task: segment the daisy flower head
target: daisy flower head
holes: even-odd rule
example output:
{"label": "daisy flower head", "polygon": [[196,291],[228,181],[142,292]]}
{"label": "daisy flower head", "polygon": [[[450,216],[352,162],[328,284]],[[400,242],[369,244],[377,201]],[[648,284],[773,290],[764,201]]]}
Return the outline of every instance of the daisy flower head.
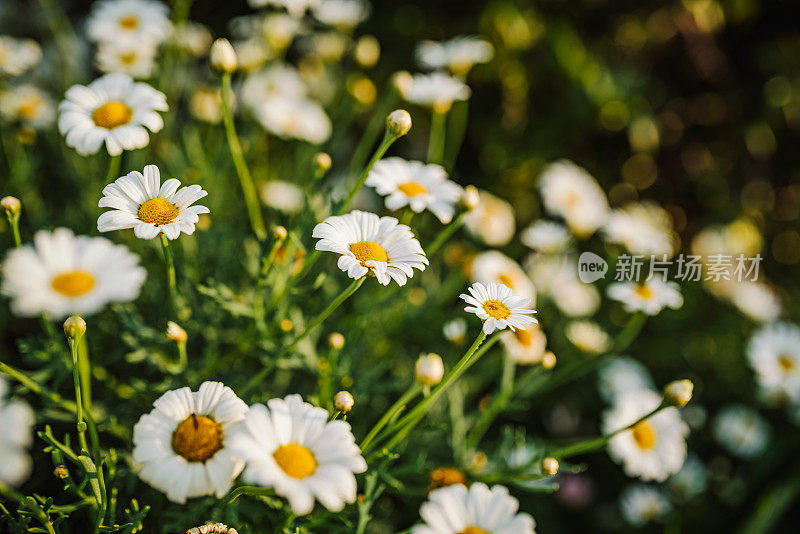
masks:
{"label": "daisy flower head", "polygon": [[137,43],[141,45],[157,46],[164,42],[171,32],[168,6],[160,1],[150,0],[101,0],[93,5],[92,11],[87,22],[87,32],[89,40],[96,42],[117,42],[125,41]]}
{"label": "daisy flower head", "polygon": [[324,0],[312,8],[312,14],[318,21],[346,33],[352,31],[355,27],[369,16],[370,10],[370,5],[361,0]]}
{"label": "daisy flower head", "polygon": [[366,472],[367,466],[348,424],[340,420],[328,421],[328,412],[303,401],[301,396],[297,394],[269,400],[266,405],[254,404],[244,418],[245,432],[234,436],[232,445],[246,462],[243,478],[248,483],[274,488],[277,494],[288,499],[293,512],[298,515],[308,515],[313,509],[315,499],[332,512],[342,511],[346,503],[355,503],[357,492],[355,474]]}
{"label": "daisy flower head", "polygon": [[176,239],[182,232],[188,235],[193,234],[200,214],[210,213],[206,206],[192,204],[209,194],[198,185],[193,185],[180,188],[180,181],[174,178],[166,180],[162,186],[158,167],[154,165],[146,165],[142,173],[133,171],[103,188],[103,196],[98,203],[99,207],[112,208],[99,216],[97,224],[99,232],[106,232],[133,228],[135,236],[141,239],[152,239],[163,233],[168,239]]}
{"label": "daisy flower head", "polygon": [[132,253],[124,245],[117,245],[102,237],[76,236],[70,229],[58,228],[51,232],[42,230],[34,234],[33,243],[11,251],[3,265],[2,291],[12,297],[11,308],[17,315],[31,317],[43,314],[54,320],[62,319],[71,314],[88,315],[98,312],[107,304],[113,302],[129,302],[137,298],[146,276],[146,270],[139,265],[139,257]]}
{"label": "daisy flower head", "polygon": [[278,96],[299,98],[307,96],[308,90],[305,83],[296,69],[290,65],[276,64],[260,71],[250,74],[245,78],[240,92],[242,101],[244,105],[255,111],[261,107],[265,100]]}
{"label": "daisy flower head", "polygon": [[541,362],[546,350],[546,335],[537,323],[531,323],[523,328],[519,328],[509,332],[503,332],[500,339],[511,358],[516,364],[523,365],[531,365]]}
{"label": "daisy flower head", "polygon": [[281,138],[293,138],[317,145],[324,143],[331,135],[332,127],[331,122],[321,105],[311,99],[292,96],[275,96],[263,101],[254,111],[255,116],[259,123],[269,132]]}
{"label": "daisy flower head", "polygon": [[654,255],[666,255],[670,257],[675,253],[675,239],[672,220],[668,212],[653,202],[634,202],[611,212],[603,228],[603,233],[607,241],[623,245],[631,254]]}
{"label": "daisy flower head", "polygon": [[16,486],[24,482],[30,473],[32,466],[32,459],[25,449],[32,444],[32,427],[34,423],[34,414],[29,405],[21,401],[7,401],[8,386],[5,380],[0,376],[0,456],[3,460],[0,464],[0,483]]}
{"label": "daisy flower head", "polygon": [[598,376],[598,388],[602,397],[607,401],[613,403],[617,397],[632,391],[645,390],[654,390],[654,385],[648,369],[638,361],[626,356],[618,356],[600,366]]}
{"label": "daisy flower head", "polygon": [[568,248],[572,241],[572,237],[569,231],[564,225],[550,221],[543,220],[539,220],[521,232],[520,237],[522,244],[534,250],[547,254],[559,253]]}
{"label": "daisy flower head", "polygon": [[515,235],[516,225],[514,210],[510,203],[481,189],[478,194],[478,203],[464,218],[465,226],[470,233],[479,238],[489,246],[498,247],[508,244]]}
{"label": "daisy flower head", "polygon": [[672,510],[672,506],[663,491],[655,487],[642,484],[637,484],[626,487],[620,495],[620,507],[622,515],[631,525],[639,527],[662,518]]}
{"label": "daisy flower head", "polygon": [[203,382],[195,393],[188,387],[168,391],[153,403],[154,409],[140,418],[133,430],[133,460],[141,466],[139,477],[150,485],[166,494],[169,500],[183,504],[186,499],[213,494],[218,498],[224,497],[230,488],[233,481],[243,469],[244,463],[230,447],[231,441],[245,431],[242,421],[248,410],[247,405],[228,387],[219,382]]}
{"label": "daisy flower head", "polygon": [[[617,463],[621,464],[626,475],[644,480],[661,482],[680,470],[686,458],[687,453],[686,438],[689,433],[689,427],[682,419],[677,408],[669,407],[661,410],[654,415],[638,423],[630,429],[618,433],[612,437],[608,443],[608,455]],[[603,434],[610,434],[633,423],[659,406],[662,400],[660,393],[649,390],[632,390],[615,398],[614,404],[603,413]]]}
{"label": "daisy flower head", "polygon": [[423,523],[412,528],[411,534],[535,534],[535,521],[529,514],[518,513],[519,501],[511,495],[506,487],[499,485],[489,487],[482,483],[474,483],[468,488],[462,484],[454,484],[434,490],[429,494],[428,499],[420,508],[420,515]]}
{"label": "daisy flower head", "polygon": [[669,282],[657,277],[654,277],[643,283],[628,282],[611,284],[608,289],[608,296],[612,299],[623,303],[625,310],[630,313],[641,311],[648,315],[657,315],[665,306],[676,310],[683,305],[683,297],[680,292],[679,285],[674,282]]}
{"label": "daisy flower head", "polygon": [[444,42],[437,42],[426,40],[419,43],[416,48],[415,55],[418,62],[422,67],[433,70],[448,69],[455,74],[465,76],[475,64],[490,62],[494,55],[494,47],[486,40],[477,36],[460,36]]}
{"label": "daisy flower head", "polygon": [[148,130],[155,133],[163,128],[163,120],[157,112],[168,111],[166,96],[146,83],[136,82],[127,74],[113,73],[100,77],[87,86],[76,85],[67,90],[65,98],[59,105],[59,116],[58,125],[60,133],[65,136],[66,144],[84,156],[96,153],[104,143],[109,154],[113,156],[121,154],[123,150],[131,150],[145,147],[149,142]]}
{"label": "daisy flower head", "polygon": [[367,275],[374,275],[379,283],[387,286],[393,278],[402,287],[412,277],[414,268],[424,271],[428,261],[421,246],[408,226],[401,224],[394,218],[356,210],[344,215],[329,217],[313,229],[313,237],[319,239],[316,245],[317,250],[339,253],[338,267],[352,278],[357,279]]}
{"label": "daisy flower head", "polygon": [[765,282],[752,280],[722,281],[712,284],[718,288],[726,286],[720,293],[725,297],[744,315],[757,322],[772,322],[778,319],[783,311],[783,307],[780,298],[774,288]]}
{"label": "daisy flower head", "polygon": [[512,290],[514,294],[529,298],[534,305],[536,300],[536,290],[530,279],[520,265],[512,259],[496,250],[480,252],[473,260],[470,268],[472,282],[480,282],[485,285],[495,282],[505,285]]}
{"label": "daisy flower head", "polygon": [[539,178],[539,186],[545,208],[549,213],[562,217],[570,229],[578,236],[582,238],[588,237],[604,224],[607,218],[609,209],[608,203],[605,193],[595,179],[583,168],[568,160],[560,160],[546,166]]}
{"label": "daisy flower head", "polygon": [[5,91],[0,92],[0,114],[7,121],[18,121],[31,127],[37,129],[47,128],[55,121],[56,115],[55,105],[52,99],[43,91],[34,85],[24,84],[12,87]]}
{"label": "daisy flower head", "polygon": [[597,323],[587,320],[577,320],[569,322],[565,329],[565,334],[567,338],[575,347],[584,352],[590,354],[600,354],[608,350],[611,345],[611,341],[609,336]]}
{"label": "daisy flower head", "polygon": [[755,409],[739,404],[730,404],[721,409],[712,422],[712,433],[716,441],[732,454],[743,459],[750,459],[762,454],[770,440],[771,430],[764,418]]}
{"label": "daisy flower head", "polygon": [[386,209],[397,210],[407,206],[417,214],[428,208],[444,225],[451,221],[455,212],[455,207],[463,192],[461,187],[448,179],[448,175],[444,168],[436,164],[428,164],[418,161],[409,161],[399,157],[391,157],[380,160],[374,165],[367,178],[365,184],[374,188],[381,195],[385,197]]}
{"label": "daisy flower head", "polygon": [[98,69],[105,73],[124,73],[135,79],[147,79],[152,76],[156,67],[155,61],[157,48],[153,45],[143,44],[138,42],[120,41],[100,42],[97,50],[96,61]]}
{"label": "daisy flower head", "polygon": [[773,403],[795,403],[800,401],[800,327],[787,323],[775,323],[760,328],[750,340],[746,352],[748,360],[755,373],[762,396]]}
{"label": "daisy flower head", "polygon": [[42,58],[42,52],[41,48],[37,42],[31,39],[17,39],[3,34],[0,38],[0,72],[10,76],[17,76],[23,73],[40,62]]}
{"label": "daisy flower head", "polygon": [[471,90],[463,81],[440,72],[429,74],[416,74],[410,79],[411,83],[401,87],[402,96],[407,101],[424,107],[428,107],[440,112],[447,111],[455,101],[467,100],[471,95]]}
{"label": "daisy flower head", "polygon": [[518,329],[524,329],[527,325],[539,322],[532,316],[536,311],[525,307],[531,304],[531,298],[512,295],[512,290],[503,284],[491,282],[487,285],[477,282],[468,288],[469,294],[461,294],[460,298],[470,305],[465,307],[465,311],[474,314],[483,321],[483,332],[488,335],[497,330],[501,330],[507,327],[514,331]]}

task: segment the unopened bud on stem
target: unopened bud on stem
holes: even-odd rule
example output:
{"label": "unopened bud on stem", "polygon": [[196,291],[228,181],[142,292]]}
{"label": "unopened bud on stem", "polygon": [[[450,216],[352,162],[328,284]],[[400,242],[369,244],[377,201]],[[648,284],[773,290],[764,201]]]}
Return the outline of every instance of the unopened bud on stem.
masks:
{"label": "unopened bud on stem", "polygon": [[339,391],[334,398],[334,406],[336,410],[346,413],[352,409],[354,405],[354,398],[349,392],[345,391]]}
{"label": "unopened bud on stem", "polygon": [[542,472],[549,476],[553,476],[557,474],[559,469],[559,462],[555,458],[547,457],[542,460],[541,464]]}
{"label": "unopened bud on stem", "polygon": [[411,115],[405,110],[399,109],[392,112],[387,116],[386,123],[387,130],[392,136],[399,137],[405,135],[410,131],[412,124]]}
{"label": "unopened bud on stem", "polygon": [[65,334],[69,340],[79,341],[85,332],[87,327],[85,320],[79,316],[73,315],[66,319],[63,326]]}
{"label": "unopened bud on stem", "polygon": [[435,386],[441,381],[444,375],[444,367],[442,359],[438,354],[430,353],[429,354],[420,356],[415,365],[415,375],[418,383],[425,386]]}
{"label": "unopened bud on stem", "polygon": [[462,195],[461,202],[466,209],[470,211],[474,209],[479,205],[480,201],[480,194],[477,188],[472,185],[467,185]]}
{"label": "unopened bud on stem", "polygon": [[236,54],[230,42],[227,39],[221,38],[213,42],[210,52],[210,62],[213,68],[221,72],[227,73],[231,73],[235,71],[238,63]]}
{"label": "unopened bud on stem", "polygon": [[13,196],[7,196],[0,199],[0,206],[5,210],[6,216],[11,217],[18,215],[21,211],[21,201],[17,198]]}
{"label": "unopened bud on stem", "polygon": [[676,407],[683,407],[691,400],[693,391],[693,383],[687,379],[670,382],[664,389],[664,396],[666,401],[670,404]]}
{"label": "unopened bud on stem", "polygon": [[180,326],[176,323],[172,321],[168,321],[167,326],[167,338],[172,341],[178,343],[186,343],[188,338],[186,331]]}

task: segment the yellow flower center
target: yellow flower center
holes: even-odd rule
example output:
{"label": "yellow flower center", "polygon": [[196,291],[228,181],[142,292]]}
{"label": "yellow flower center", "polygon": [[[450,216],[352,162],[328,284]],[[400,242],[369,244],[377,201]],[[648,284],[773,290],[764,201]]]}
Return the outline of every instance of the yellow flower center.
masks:
{"label": "yellow flower center", "polygon": [[645,300],[650,300],[653,296],[653,292],[651,288],[645,284],[641,284],[636,286],[635,291],[636,295]]}
{"label": "yellow flower center", "polygon": [[173,434],[171,444],[174,452],[190,462],[204,462],[214,456],[216,452],[223,448],[223,433],[221,425],[208,416],[192,414],[178,425]]}
{"label": "yellow flower center", "polygon": [[119,25],[123,28],[127,30],[133,30],[139,26],[139,18],[135,15],[127,15],[119,20]]}
{"label": "yellow flower center", "polygon": [[517,328],[513,333],[518,342],[522,345],[527,347],[531,345],[533,337],[530,331]]}
{"label": "yellow flower center", "polygon": [[129,123],[132,119],[133,111],[125,103],[118,101],[112,101],[104,104],[95,109],[92,115],[93,122],[99,127],[107,129],[112,129]]}
{"label": "yellow flower center", "polygon": [[156,197],[147,201],[140,206],[138,212],[138,217],[141,221],[158,225],[168,224],[174,220],[179,215],[179,210],[176,206],[165,199],[160,197]]}
{"label": "yellow flower center", "polygon": [[507,274],[500,274],[498,277],[498,281],[504,285],[511,289],[514,289],[513,277]]}
{"label": "yellow flower center", "polygon": [[369,260],[383,262],[388,262],[388,256],[385,250],[378,244],[372,241],[359,241],[349,246],[350,250],[362,264]]}
{"label": "yellow flower center", "polygon": [[135,62],[136,58],[137,58],[136,53],[133,52],[120,55],[119,58],[120,62],[124,65],[131,65]]}
{"label": "yellow flower center", "polygon": [[273,453],[273,457],[278,465],[288,476],[298,479],[302,479],[313,475],[317,467],[317,462],[312,452],[304,446],[295,443],[291,443],[280,447]]}
{"label": "yellow flower center", "polygon": [[52,288],[59,293],[68,297],[78,297],[87,293],[92,290],[96,283],[94,276],[88,272],[80,270],[62,273],[54,277],[51,283]]}
{"label": "yellow flower center", "polygon": [[19,107],[18,113],[21,118],[30,120],[35,118],[44,102],[44,101],[39,95],[30,95]]}
{"label": "yellow flower center", "polygon": [[459,534],[490,534],[489,532],[479,527],[475,526],[469,526],[465,528],[465,529],[458,533]]}
{"label": "yellow flower center", "polygon": [[783,355],[778,358],[779,365],[783,371],[787,374],[794,372],[796,370],[797,366],[796,362],[790,357],[786,355]]}
{"label": "yellow flower center", "polygon": [[466,478],[460,470],[450,467],[442,467],[434,470],[431,474],[431,489],[436,489],[457,484],[466,484]]}
{"label": "yellow flower center", "polygon": [[641,450],[646,450],[652,449],[657,444],[657,430],[646,420],[637,424],[632,428],[632,432],[634,440]]}
{"label": "yellow flower center", "polygon": [[483,303],[483,307],[485,312],[491,317],[495,319],[503,319],[507,318],[510,314],[510,310],[507,305],[498,300],[493,299],[489,299]]}
{"label": "yellow flower center", "polygon": [[423,194],[427,193],[427,189],[423,186],[415,182],[409,182],[398,185],[398,189],[408,197],[412,197]]}

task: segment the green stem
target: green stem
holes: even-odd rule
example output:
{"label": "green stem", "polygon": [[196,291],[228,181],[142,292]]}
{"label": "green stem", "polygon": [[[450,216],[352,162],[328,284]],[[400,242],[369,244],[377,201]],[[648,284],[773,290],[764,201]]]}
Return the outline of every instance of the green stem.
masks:
{"label": "green stem", "polygon": [[0,361],[0,372],[4,373],[16,380],[30,390],[60,407],[74,414],[78,411],[76,404],[63,398],[57,393],[51,391],[43,386],[20,371]]}
{"label": "green stem", "polygon": [[85,434],[87,425],[84,419],[83,404],[83,396],[81,390],[81,378],[79,356],[79,341],[73,338],[69,338],[69,344],[73,362],[73,377],[76,402],[76,423],[81,450],[87,453],[90,451]]}
{"label": "green stem", "polygon": [[185,370],[187,366],[188,362],[188,356],[185,342],[177,343],[179,355],[179,367],[181,370]]}
{"label": "green stem", "polygon": [[431,118],[430,132],[427,159],[428,163],[442,164],[445,137],[446,113],[433,110]]}
{"label": "green stem", "polygon": [[110,158],[106,177],[105,184],[111,183],[119,177],[119,173],[122,155],[111,156]]}
{"label": "green stem", "polygon": [[463,211],[457,215],[455,219],[445,226],[439,233],[426,251],[426,257],[432,257],[461,226],[468,211]]}
{"label": "green stem", "polygon": [[387,129],[385,132],[382,140],[372,157],[364,168],[358,180],[351,189],[336,214],[341,215],[347,211],[355,196],[361,189],[375,163],[383,156],[388,149],[399,137],[390,134]]}
{"label": "green stem", "polygon": [[403,410],[407,404],[411,401],[421,392],[422,388],[419,384],[415,382],[383,415],[381,418],[370,431],[361,443],[361,449],[363,453],[369,450],[369,446],[379,434],[381,430]]}
{"label": "green stem", "polygon": [[468,121],[469,107],[469,100],[456,102],[450,115],[449,128],[447,134],[447,142],[445,148],[445,157],[443,165],[447,170],[452,170],[463,143],[464,138]]}
{"label": "green stem", "polygon": [[27,497],[0,481],[0,496],[28,509],[32,514],[39,521],[49,534],[56,534],[51,522],[35,499],[31,497]]}
{"label": "green stem", "polygon": [[258,239],[263,240],[267,237],[266,225],[260,207],[255,186],[245,161],[235,126],[231,109],[231,97],[232,93],[230,73],[224,73],[222,77],[222,97],[223,117],[228,145],[241,186],[245,201],[252,229]]}
{"label": "green stem", "polygon": [[169,244],[168,238],[162,233],[160,236],[161,240],[165,264],[166,268],[170,299],[169,300],[169,306],[172,313],[177,313],[177,280],[173,256]]}
{"label": "green stem", "polygon": [[231,504],[242,495],[265,496],[272,496],[276,494],[272,488],[268,488],[253,486],[240,486],[230,491],[228,495],[223,502],[227,504]]}
{"label": "green stem", "polygon": [[7,219],[12,229],[13,236],[14,242],[16,248],[20,248],[22,245],[21,237],[19,229],[20,212],[14,213],[7,213]]}

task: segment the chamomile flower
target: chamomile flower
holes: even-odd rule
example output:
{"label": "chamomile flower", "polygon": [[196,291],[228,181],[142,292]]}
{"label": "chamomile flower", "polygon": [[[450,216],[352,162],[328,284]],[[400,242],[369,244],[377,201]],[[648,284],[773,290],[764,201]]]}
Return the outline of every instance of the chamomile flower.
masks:
{"label": "chamomile flower", "polygon": [[380,195],[385,196],[386,209],[397,210],[407,206],[413,211],[418,214],[428,208],[444,225],[450,222],[455,212],[455,206],[464,191],[461,187],[448,179],[447,173],[444,168],[436,164],[428,164],[418,161],[409,161],[399,157],[391,157],[380,160],[374,165],[367,178],[365,184],[375,188]]}
{"label": "chamomile flower", "polygon": [[154,165],[146,165],[142,173],[135,170],[103,188],[103,196],[98,203],[99,207],[113,208],[99,216],[97,224],[99,232],[105,232],[133,228],[135,236],[141,239],[152,239],[163,233],[168,239],[176,239],[182,232],[188,235],[193,234],[200,215],[209,213],[209,209],[201,205],[191,205],[196,201],[206,196],[207,192],[198,185],[187,186],[179,189],[180,181],[176,179],[168,179],[161,185],[160,170]]}
{"label": "chamomile flower", "polygon": [[244,418],[245,432],[233,437],[233,447],[245,460],[246,466],[243,477],[246,482],[274,488],[277,494],[288,499],[293,512],[298,515],[307,515],[313,510],[315,498],[330,511],[337,512],[356,500],[357,490],[355,474],[365,472],[368,466],[360,453],[349,424],[340,420],[328,421],[328,411],[304,402],[300,395],[290,395],[283,399],[276,398],[268,401],[267,406],[254,404]]}
{"label": "chamomile flower", "polygon": [[76,84],[66,92],[64,101],[60,102],[58,126],[68,145],[84,156],[96,153],[104,143],[109,155],[119,155],[124,150],[131,150],[145,147],[149,142],[148,130],[154,133],[160,131],[163,126],[163,120],[157,112],[168,110],[166,96],[149,85],[142,82],[135,82],[127,74],[115,73],[104,75],[86,86]]}
{"label": "chamomile flower", "polygon": [[632,254],[673,256],[675,249],[675,240],[671,217],[664,209],[652,202],[631,203],[620,209],[613,210],[602,229],[607,241],[614,243],[622,244]]}
{"label": "chamomile flower", "polygon": [[489,246],[500,247],[509,243],[514,236],[516,230],[515,213],[510,203],[484,190],[480,190],[478,205],[465,216],[464,221],[466,227],[469,232],[479,238]]}
{"label": "chamomile flower", "polygon": [[339,253],[338,267],[352,278],[357,279],[369,274],[374,275],[379,283],[386,286],[393,279],[402,287],[412,277],[414,268],[423,271],[428,263],[424,251],[408,226],[400,224],[397,219],[390,217],[379,217],[375,214],[361,211],[353,211],[345,215],[329,217],[313,229],[313,237],[320,239],[315,246],[317,250]]}
{"label": "chamomile flower", "polygon": [[500,338],[507,352],[515,363],[521,365],[530,365],[538,363],[541,361],[546,351],[546,335],[537,323],[531,323],[523,328],[519,328],[513,331],[502,333]]}
{"label": "chamomile flower", "polygon": [[782,304],[774,288],[762,281],[742,280],[731,280],[730,282],[723,281],[713,284],[719,288],[722,284],[726,286],[725,290],[719,292],[724,296],[744,315],[755,321],[762,322],[771,322],[777,320],[782,312]]}
{"label": "chamomile flower", "polygon": [[3,34],[0,38],[0,72],[10,76],[17,76],[23,73],[40,62],[42,58],[42,52],[41,48],[37,42],[31,39],[17,39]]}
{"label": "chamomile flower", "polygon": [[455,318],[445,323],[442,328],[443,334],[447,340],[456,345],[461,345],[466,341],[467,327],[467,322],[462,318]]}
{"label": "chamomile flower", "polygon": [[259,109],[265,100],[278,96],[299,98],[306,96],[308,91],[305,83],[296,69],[289,65],[277,64],[265,69],[248,75],[242,85],[240,93],[243,104],[253,110]]}
{"label": "chamomile flower", "polygon": [[532,315],[537,311],[525,307],[531,304],[531,298],[512,295],[512,290],[500,283],[491,283],[487,285],[477,282],[468,288],[469,294],[461,294],[460,298],[470,305],[465,307],[465,311],[474,314],[483,321],[483,332],[488,335],[497,330],[501,330],[507,327],[513,331],[524,328],[531,323],[538,323]]}
{"label": "chamomile flower", "polygon": [[482,483],[474,483],[468,488],[462,484],[455,484],[434,490],[429,494],[428,499],[420,508],[420,515],[423,523],[412,528],[411,534],[535,534],[535,521],[529,514],[518,513],[519,503],[517,499],[510,495],[507,488],[497,485],[490,488]]}
{"label": "chamomile flower", "polygon": [[683,298],[677,283],[665,281],[657,277],[652,278],[641,284],[633,282],[615,283],[610,285],[607,292],[609,297],[622,303],[626,311],[630,313],[641,311],[648,315],[657,315],[665,306],[676,310],[683,305]]}
{"label": "chamomile flower", "polygon": [[201,57],[208,53],[212,43],[213,39],[209,28],[202,24],[190,21],[185,22],[174,28],[173,35],[173,39],[176,45],[183,51],[195,57]]}
{"label": "chamomile flower", "polygon": [[597,182],[586,170],[570,161],[566,160],[560,160],[545,167],[539,179],[539,186],[545,208],[549,213],[562,217],[571,230],[582,239],[591,235],[606,222],[609,208],[605,193]]}
{"label": "chamomile flower", "polygon": [[576,320],[569,323],[565,329],[565,335],[570,342],[581,351],[591,354],[600,354],[608,350],[611,344],[610,336],[595,322],[587,320]]}
{"label": "chamomile flower", "polygon": [[620,507],[622,515],[631,525],[638,526],[642,526],[648,523],[661,519],[673,509],[668,499],[661,490],[655,487],[642,484],[635,484],[624,489],[620,496]]}
{"label": "chamomile flower", "polygon": [[140,418],[133,430],[133,460],[141,466],[139,477],[150,485],[166,494],[169,500],[183,504],[187,499],[212,494],[219,498],[223,498],[244,466],[244,462],[230,447],[230,442],[246,430],[241,423],[248,411],[247,405],[228,387],[219,382],[203,382],[195,393],[188,386],[167,392],[153,403],[154,409]]}
{"label": "chamomile flower", "polygon": [[101,42],[98,47],[96,58],[98,69],[105,73],[121,73],[126,74],[136,79],[146,79],[151,77],[154,72],[156,65],[155,59],[157,50],[155,46],[136,42],[120,41],[122,42]]}
{"label": "chamomile flower", "polygon": [[286,213],[296,213],[300,211],[305,204],[305,195],[302,189],[293,183],[279,180],[271,180],[263,184],[260,189],[260,195],[264,204],[271,207]]}
{"label": "chamomile flower", "polygon": [[[687,454],[686,439],[690,429],[682,419],[679,411],[673,407],[667,407],[632,427],[613,436],[608,443],[608,453],[614,461],[622,465],[626,475],[648,481],[663,481],[681,469]],[[662,401],[661,394],[648,390],[632,390],[615,398],[614,403],[603,415],[603,434],[609,434],[628,426],[657,407]]]}
{"label": "chamomile flower", "polygon": [[55,121],[56,113],[54,102],[46,93],[34,85],[22,84],[0,93],[0,113],[4,119],[11,121],[18,121],[36,129],[47,128]]}
{"label": "chamomile flower", "polygon": [[602,397],[607,401],[613,403],[616,398],[631,391],[646,390],[653,390],[654,386],[650,373],[645,366],[636,360],[623,356],[618,356],[600,366],[598,376],[598,388]]}
{"label": "chamomile flower", "polygon": [[444,42],[423,41],[418,44],[415,51],[415,55],[418,62],[422,67],[433,70],[448,69],[455,74],[465,76],[475,64],[490,62],[494,55],[494,47],[483,38],[475,36],[460,36]]}
{"label": "chamomile flower", "polygon": [[439,72],[429,74],[416,74],[412,77],[411,82],[407,87],[402,87],[402,96],[407,101],[421,106],[435,109],[439,111],[447,111],[455,101],[467,100],[471,95],[471,89],[460,80]]}
{"label": "chamomile flower", "polygon": [[739,404],[730,404],[721,409],[714,419],[712,426],[712,433],[717,442],[732,454],[744,459],[754,458],[764,451],[769,441],[771,432],[770,428],[764,419],[755,409]]}
{"label": "chamomile flower", "polygon": [[550,221],[543,220],[539,220],[521,232],[520,237],[520,241],[526,246],[536,251],[548,254],[557,253],[566,249],[571,243],[572,237],[568,229],[561,224]]}
{"label": "chamomile flower", "polygon": [[34,234],[33,243],[11,251],[3,265],[2,291],[12,297],[11,307],[16,314],[28,317],[44,314],[55,320],[62,319],[71,314],[88,315],[98,312],[107,304],[113,302],[129,302],[136,298],[146,277],[146,272],[139,264],[139,258],[122,245],[116,245],[107,239],[99,237],[77,236],[69,229],[58,228],[51,232],[42,230]]}
{"label": "chamomile flower", "polygon": [[479,282],[485,285],[495,282],[505,285],[513,291],[515,295],[526,297],[531,300],[531,304],[535,304],[536,298],[536,291],[533,284],[519,264],[507,256],[496,250],[490,250],[479,254],[473,259],[470,268],[472,282]]}
{"label": "chamomile flower", "polygon": [[800,399],[800,327],[787,323],[775,323],[760,328],[751,339],[748,344],[746,353],[749,362],[755,373],[763,397],[775,403],[796,402]]}
{"label": "chamomile flower", "polygon": [[312,8],[312,14],[319,22],[335,28],[346,33],[352,31],[355,27],[369,16],[370,6],[361,0],[324,0]]}
{"label": "chamomile flower", "polygon": [[274,96],[264,101],[254,110],[254,114],[259,123],[269,132],[279,137],[298,139],[313,144],[321,144],[329,138],[332,130],[331,122],[321,105],[311,99],[286,96]]}
{"label": "chamomile flower", "polygon": [[26,449],[32,444],[32,427],[34,423],[34,412],[25,402],[16,400],[8,401],[6,399],[8,388],[6,381],[0,376],[0,456],[3,460],[0,464],[0,483],[15,486],[21,484],[28,476],[32,467],[32,460]]}
{"label": "chamomile flower", "polygon": [[157,46],[166,40],[171,30],[167,6],[162,2],[151,0],[101,0],[93,5],[92,11],[87,22],[87,35],[90,40],[96,42],[113,42],[118,43],[122,41],[134,42],[142,45]]}

